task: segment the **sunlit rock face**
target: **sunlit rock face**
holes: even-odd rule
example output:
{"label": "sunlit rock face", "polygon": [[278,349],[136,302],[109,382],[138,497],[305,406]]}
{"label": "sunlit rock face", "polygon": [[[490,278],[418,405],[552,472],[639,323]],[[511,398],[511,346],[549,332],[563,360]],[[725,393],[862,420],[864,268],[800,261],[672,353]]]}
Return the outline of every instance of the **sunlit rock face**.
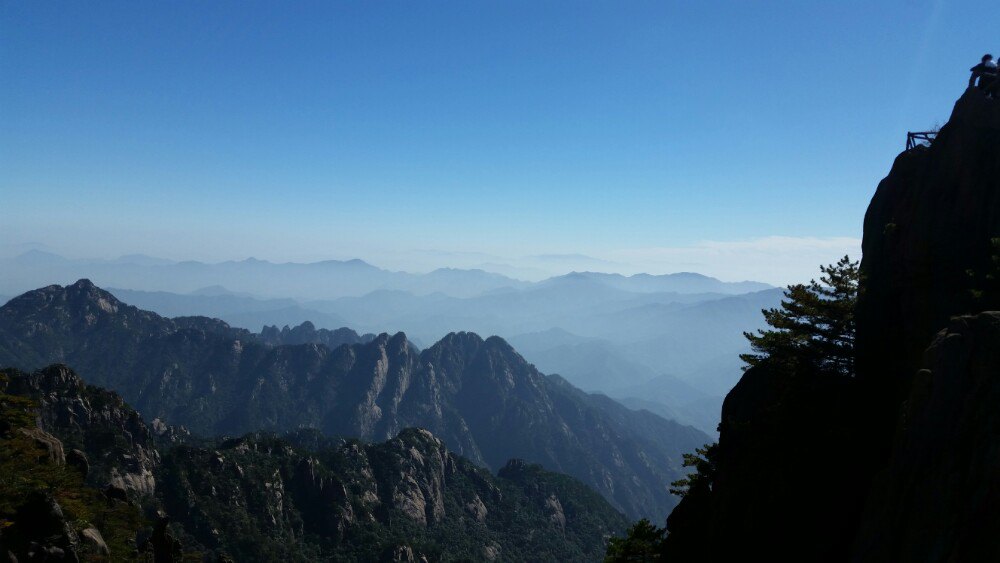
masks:
{"label": "sunlit rock face", "polygon": [[[66,455],[58,454],[64,461],[76,459],[77,466],[86,466],[85,472],[88,483],[99,487],[114,486],[134,498],[154,495],[156,484],[154,474],[160,458],[154,443],[154,435],[135,411],[129,407],[119,395],[102,389],[87,386],[75,372],[63,365],[54,365],[34,372],[7,377],[6,392],[31,397],[37,404],[41,429],[58,437],[68,450]],[[164,426],[165,433],[175,431]]]}

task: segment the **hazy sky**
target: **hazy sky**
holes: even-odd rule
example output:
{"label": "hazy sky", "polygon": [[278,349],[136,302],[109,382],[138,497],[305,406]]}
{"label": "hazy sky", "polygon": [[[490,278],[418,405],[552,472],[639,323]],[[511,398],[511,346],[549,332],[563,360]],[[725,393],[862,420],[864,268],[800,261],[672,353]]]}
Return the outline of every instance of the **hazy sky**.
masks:
{"label": "hazy sky", "polygon": [[905,133],[943,123],[966,84],[969,69],[987,49],[1000,55],[1000,11],[996,3],[917,0],[898,2],[580,2],[513,1],[399,2],[54,2],[5,0],[0,12],[0,255],[38,246],[75,258],[141,253],[177,259],[224,260],[251,256],[280,261],[359,257],[384,267],[420,270],[443,266],[507,268],[531,276],[586,267],[627,273],[693,270],[729,279],[798,282],[846,251],[857,255],[863,215],[870,196],[903,145]]}

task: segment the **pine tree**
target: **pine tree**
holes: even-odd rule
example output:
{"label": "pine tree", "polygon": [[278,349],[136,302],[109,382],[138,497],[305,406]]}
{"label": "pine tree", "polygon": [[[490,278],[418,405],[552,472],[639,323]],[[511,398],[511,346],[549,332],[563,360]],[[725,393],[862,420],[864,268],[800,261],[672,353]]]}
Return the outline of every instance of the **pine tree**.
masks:
{"label": "pine tree", "polygon": [[821,266],[822,275],[819,281],[811,280],[809,284],[788,285],[781,307],[763,310],[765,320],[773,329],[744,333],[754,351],[740,356],[751,368],[765,361],[787,367],[808,367],[823,372],[849,376],[854,375],[855,306],[857,299],[859,275],[858,262],[853,262],[846,256],[834,265]]}
{"label": "pine tree", "polygon": [[665,529],[657,527],[648,520],[644,518],[632,525],[624,538],[613,537],[609,539],[606,552],[605,563],[641,563],[652,562],[660,560],[659,555],[665,535]]}
{"label": "pine tree", "polygon": [[693,492],[698,493],[704,491],[711,492],[716,470],[716,458],[718,450],[718,443],[712,443],[696,449],[696,453],[683,453],[683,467],[693,467],[695,472],[682,479],[672,482],[669,490],[672,494],[683,497]]}

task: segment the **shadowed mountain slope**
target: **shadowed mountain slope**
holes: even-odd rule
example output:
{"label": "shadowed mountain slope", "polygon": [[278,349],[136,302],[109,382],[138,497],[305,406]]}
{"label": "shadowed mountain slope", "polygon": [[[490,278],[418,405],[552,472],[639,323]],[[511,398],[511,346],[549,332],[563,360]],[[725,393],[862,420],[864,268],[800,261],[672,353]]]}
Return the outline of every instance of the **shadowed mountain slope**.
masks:
{"label": "shadowed mountain slope", "polygon": [[472,333],[454,333],[419,353],[402,334],[378,336],[370,342],[329,347],[315,343],[269,346],[258,336],[203,317],[168,319],[128,306],[84,279],[68,287],[51,286],[24,294],[0,308],[0,364],[30,369],[58,361],[77,366],[96,383],[118,391],[147,418],[158,418],[204,435],[235,435],[258,430],[281,431],[312,426],[328,434],[375,440],[389,439],[406,427],[428,428],[458,454],[495,469],[514,456],[578,477],[630,515],[662,518],[676,502],[666,489],[680,474],[681,454],[709,440],[704,433],[648,413],[637,413],[608,400],[582,393],[561,379],[542,375],[500,338],[483,339]]}
{"label": "shadowed mountain slope", "polygon": [[663,556],[669,561],[714,561],[734,559],[789,561],[1000,561],[998,496],[1000,468],[996,445],[1000,429],[997,398],[1000,391],[1000,318],[994,310],[1000,309],[1000,286],[996,275],[1000,246],[990,241],[1000,236],[1000,104],[969,88],[932,145],[903,152],[879,186],[866,215],[857,320],[857,376],[831,376],[762,364],[748,370],[724,402],[719,443],[707,472],[710,485],[689,493],[669,518]]}

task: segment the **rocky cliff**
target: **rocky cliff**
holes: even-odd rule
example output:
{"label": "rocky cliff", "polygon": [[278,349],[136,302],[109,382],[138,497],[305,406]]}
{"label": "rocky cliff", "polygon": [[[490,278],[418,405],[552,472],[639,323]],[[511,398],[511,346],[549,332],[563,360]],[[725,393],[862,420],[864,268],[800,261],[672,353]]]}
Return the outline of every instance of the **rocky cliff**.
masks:
{"label": "rocky cliff", "polygon": [[[953,315],[1000,307],[994,280],[988,279],[998,271],[993,257],[1000,252],[990,241],[1000,235],[1000,102],[985,99],[979,90],[969,89],[956,104],[951,117],[930,146],[904,152],[897,157],[888,176],[879,185],[865,216],[862,267],[864,278],[858,306],[858,354],[860,375],[881,378],[908,378],[919,368],[923,351]],[[977,298],[975,293],[984,290],[988,293]]]}
{"label": "rocky cliff", "polygon": [[29,398],[37,405],[37,420],[39,427],[57,436],[68,453],[68,459],[86,468],[87,483],[101,488],[112,487],[122,490],[134,497],[151,496],[155,490],[154,472],[159,461],[153,433],[135,411],[129,407],[118,394],[87,385],[71,370],[64,365],[54,365],[29,374],[7,370],[2,392]]}
{"label": "rocky cliff", "polygon": [[160,456],[154,445],[152,434],[135,412],[115,394],[86,385],[65,366],[54,366],[29,374],[8,370],[0,371],[0,559],[15,561],[123,560],[147,555],[156,559],[169,554],[159,542],[136,541],[136,537],[165,540],[170,536],[162,525],[151,529],[143,520],[138,504],[152,501]]}
{"label": "rocky cliff", "polygon": [[423,429],[406,429],[385,443],[371,444],[326,438],[314,431],[299,431],[284,438],[257,433],[234,439],[212,440],[177,439],[174,429],[162,429],[158,437],[118,395],[86,384],[66,366],[52,366],[30,374],[11,370],[0,371],[0,555],[16,561],[151,558],[157,561],[203,560],[280,561],[331,560],[597,560],[607,537],[625,529],[626,517],[579,481],[518,460],[509,461],[497,476],[448,451],[442,441]]}
{"label": "rocky cliff", "polygon": [[856,312],[858,373],[849,378],[757,367],[749,370],[725,400],[718,447],[713,456],[707,485],[689,493],[670,517],[663,555],[670,561],[718,561],[732,558],[825,561],[985,561],[1000,558],[996,503],[1000,482],[1000,460],[996,455],[1000,363],[997,313],[953,318],[1000,306],[998,246],[990,240],[1000,236],[1000,104],[971,89],[957,102],[952,117],[932,144],[902,153],[878,188],[865,218],[860,294]]}
{"label": "rocky cliff", "polygon": [[854,552],[856,561],[1000,561],[1000,509],[1000,451],[997,447],[1000,423],[1000,313],[990,312],[953,318],[946,329],[940,332],[923,356],[922,368],[916,373],[899,415],[890,457],[884,469],[877,474],[862,518]]}
{"label": "rocky cliff", "polygon": [[197,542],[208,550],[226,552],[241,560],[421,560],[599,560],[605,538],[622,530],[627,520],[603,499],[577,481],[514,460],[496,476],[449,452],[441,441],[425,430],[409,429],[384,443],[368,445],[352,441],[314,452],[303,451],[288,441],[263,435],[251,435],[207,448],[178,447],[165,457],[161,495],[167,507]]}

